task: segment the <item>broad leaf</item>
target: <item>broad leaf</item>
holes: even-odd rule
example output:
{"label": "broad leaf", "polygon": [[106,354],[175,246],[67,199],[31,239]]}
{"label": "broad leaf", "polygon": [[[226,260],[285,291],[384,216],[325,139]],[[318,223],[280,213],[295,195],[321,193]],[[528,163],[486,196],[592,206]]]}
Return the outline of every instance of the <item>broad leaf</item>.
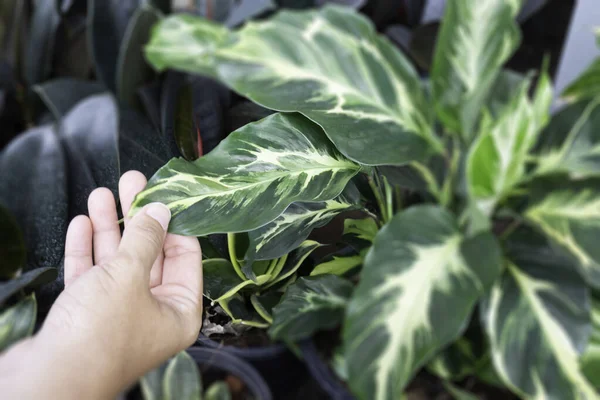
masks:
{"label": "broad leaf", "polygon": [[58,123],[68,112],[73,107],[80,101],[89,96],[97,94],[105,90],[103,86],[96,82],[92,82],[69,78],[60,78],[49,81],[36,85],[32,88],[37,94],[54,117]]}
{"label": "broad leaf", "polygon": [[417,206],[395,216],[377,235],[372,248],[366,256],[359,283],[349,303],[344,325],[343,340],[349,375],[348,382],[354,394],[360,399],[397,399],[417,370],[433,357],[439,350],[457,338],[465,328],[472,310],[480,296],[490,287],[501,271],[500,249],[493,235],[487,232],[467,238],[463,237],[453,216],[443,209],[435,206]]}
{"label": "broad leaf", "polygon": [[562,180],[541,180],[532,189],[532,201],[525,213],[526,218],[534,223],[550,238],[573,254],[577,259],[584,275],[590,284],[600,288],[600,248],[596,240],[600,232],[600,180],[597,179],[571,182]]}
{"label": "broad leaf", "polygon": [[482,314],[490,342],[494,364],[503,381],[515,392],[525,398],[572,399],[593,399],[597,397],[592,387],[585,379],[579,368],[578,359],[586,344],[590,333],[590,307],[588,290],[584,281],[577,272],[575,259],[553,249],[547,239],[529,230],[523,230],[513,234],[508,244],[508,266],[505,274],[493,287],[490,294],[483,303]]}
{"label": "broad leaf", "polygon": [[35,324],[37,310],[35,296],[32,295],[24,299],[14,306],[4,311],[0,316],[0,352],[1,352],[16,342],[32,334]]}
{"label": "broad leaf", "polygon": [[210,385],[206,391],[204,395],[204,400],[231,400],[232,396],[229,390],[229,387],[227,383],[223,381],[217,381]]}
{"label": "broad leaf", "polygon": [[124,35],[123,40],[120,46],[117,62],[116,77],[116,89],[118,96],[120,102],[132,108],[141,109],[141,104],[137,96],[137,89],[143,84],[150,80],[154,75],[151,67],[146,63],[143,52],[143,48],[150,39],[150,32],[152,27],[161,17],[160,12],[147,3],[140,6],[131,18]]}
{"label": "broad leaf", "polygon": [[317,331],[331,329],[339,325],[343,318],[345,308],[352,293],[353,287],[352,283],[334,275],[323,275],[325,276],[299,278],[294,284],[288,287],[280,302],[273,310],[273,324],[269,330],[269,335],[275,340],[281,340],[287,342],[293,342],[310,337]]}
{"label": "broad leaf", "polygon": [[478,138],[472,147],[467,158],[466,173],[470,192],[480,209],[489,215],[499,201],[511,191],[523,178],[525,174],[526,160],[530,149],[535,145],[538,135],[549,119],[549,108],[552,101],[552,91],[548,75],[543,74],[540,78],[534,99],[530,101],[528,97],[529,82],[525,82],[497,119],[493,120],[487,116],[482,121]]}
{"label": "broad leaf", "polygon": [[23,290],[34,289],[44,284],[54,281],[58,275],[57,268],[47,267],[45,268],[40,268],[32,270],[21,275],[6,282],[0,283],[0,305],[1,305],[12,296]]}
{"label": "broad leaf", "polygon": [[339,196],[334,199],[324,202],[300,202],[291,204],[279,217],[267,224],[255,230],[249,232],[250,244],[246,259],[251,260],[258,260],[279,258],[296,248],[307,238],[314,229],[324,226],[342,212],[358,208],[356,204],[343,196]]}
{"label": "broad leaf", "polygon": [[182,351],[173,358],[169,363],[165,372],[163,380],[163,400],[197,400],[202,398],[202,384],[198,368],[195,362],[186,351]]}
{"label": "broad leaf", "polygon": [[26,257],[26,249],[22,233],[14,217],[4,207],[0,206],[0,260],[2,260],[0,266],[0,279],[7,279],[12,278],[17,271],[25,265]]}
{"label": "broad leaf", "polygon": [[9,144],[0,154],[0,169],[3,173],[0,183],[0,203],[10,211],[17,221],[22,231],[28,253],[25,271],[40,267],[58,267],[64,255],[64,238],[66,234],[68,206],[66,167],[65,156],[57,135],[51,126],[41,126],[23,133]]}
{"label": "broad leaf", "polygon": [[483,103],[501,68],[519,44],[520,36],[515,18],[520,8],[521,0],[450,0],[447,5],[438,37],[431,76],[436,113],[448,130],[461,136],[468,143],[473,139],[475,126]]}
{"label": "broad leaf", "polygon": [[364,256],[362,255],[352,255],[354,256],[339,257],[333,256],[332,260],[324,262],[316,266],[310,274],[310,276],[314,276],[328,274],[341,276],[359,266],[363,264]]}
{"label": "broad leaf", "polygon": [[60,17],[56,5],[56,0],[35,0],[28,38],[24,60],[24,72],[27,82],[31,85],[41,82],[48,78],[51,72],[52,66],[55,43],[56,31],[60,22]]}
{"label": "broad leaf", "polygon": [[132,206],[132,215],[147,204],[158,201],[168,205],[172,213],[170,232],[186,235],[200,236],[220,232],[240,232],[255,229],[277,218],[291,203],[299,201],[324,201],[332,199],[340,193],[348,181],[359,171],[360,167],[337,153],[318,126],[298,114],[277,114],[243,128],[228,136],[214,151],[192,163],[181,159],[173,159],[153,176],[145,190],[137,196]]}
{"label": "broad leaf", "polygon": [[90,193],[97,187],[108,187],[116,197],[120,172],[119,151],[118,147],[119,135],[119,113],[116,103],[110,94],[104,94],[89,97],[78,103],[62,120],[60,135],[65,151],[68,164],[69,190],[69,214],[71,218],[77,215],[87,213],[87,199]]}
{"label": "broad leaf", "polygon": [[344,219],[344,228],[343,235],[353,235],[358,239],[363,240],[369,242],[373,242],[377,233],[379,229],[375,220],[371,218],[366,218],[362,219]]}
{"label": "broad leaf", "polygon": [[600,97],[590,102],[581,102],[568,106],[553,116],[548,126],[540,136],[540,142],[537,149],[537,159],[538,165],[534,173],[538,175],[546,175],[560,173],[568,174],[571,178],[576,179],[600,175],[600,132],[597,128],[600,124]]}
{"label": "broad leaf", "polygon": [[176,16],[168,18],[159,24],[146,51],[148,59],[158,69],[173,68],[217,77],[235,91],[266,107],[280,111],[298,111],[320,125],[342,153],[351,159],[364,164],[399,164],[427,158],[431,153],[442,149],[432,126],[431,115],[419,77],[410,64],[386,38],[378,35],[369,21],[347,8],[336,6],[327,6],[317,11],[281,11],[269,20],[245,25],[238,32],[230,32],[211,22],[186,16]]}
{"label": "broad leaf", "polygon": [[[576,102],[585,99],[590,99],[600,95],[600,58],[597,58],[578,78],[565,89],[562,95],[567,101]],[[596,32],[598,45],[600,46],[600,28]]]}

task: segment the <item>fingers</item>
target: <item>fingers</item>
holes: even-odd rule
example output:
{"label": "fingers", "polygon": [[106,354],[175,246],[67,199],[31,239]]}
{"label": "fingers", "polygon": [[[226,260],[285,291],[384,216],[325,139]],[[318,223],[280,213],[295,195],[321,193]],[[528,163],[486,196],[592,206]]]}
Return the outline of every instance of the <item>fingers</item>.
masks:
{"label": "fingers", "polygon": [[[145,176],[141,173],[137,171],[127,171],[121,178],[119,184],[119,190],[122,213],[125,219],[125,225],[127,226],[129,219],[128,214],[132,203],[136,195],[143,190],[147,182]],[[150,277],[150,287],[154,287],[161,284],[162,277],[163,255],[161,251],[152,267]]]}
{"label": "fingers", "polygon": [[129,171],[123,174],[119,182],[119,193],[122,213],[125,219],[125,223],[129,222],[128,214],[132,203],[136,195],[143,190],[147,182],[145,176],[141,173],[137,171]]}
{"label": "fingers", "polygon": [[70,224],[67,232],[65,248],[64,275],[65,287],[71,283],[80,275],[93,267],[92,250],[92,234],[93,236],[92,223],[88,217],[81,215],[74,218]]}
{"label": "fingers", "polygon": [[118,220],[114,196],[110,190],[106,188],[98,188],[91,193],[88,199],[88,208],[93,230],[93,245],[95,264],[100,264],[104,262],[115,255],[118,248],[121,235]]}
{"label": "fingers", "polygon": [[149,280],[151,267],[161,253],[163,248],[163,244],[171,215],[169,209],[165,205],[158,203],[152,203],[143,208],[128,224],[124,231],[122,239],[119,247],[117,259],[117,264],[124,261],[135,264],[130,267],[134,268],[141,268]]}
{"label": "fingers", "polygon": [[165,257],[163,269],[162,284],[175,284],[183,286],[191,291],[198,298],[202,296],[202,257],[199,242],[196,237],[186,237],[172,234],[168,234],[165,241],[164,250]]}

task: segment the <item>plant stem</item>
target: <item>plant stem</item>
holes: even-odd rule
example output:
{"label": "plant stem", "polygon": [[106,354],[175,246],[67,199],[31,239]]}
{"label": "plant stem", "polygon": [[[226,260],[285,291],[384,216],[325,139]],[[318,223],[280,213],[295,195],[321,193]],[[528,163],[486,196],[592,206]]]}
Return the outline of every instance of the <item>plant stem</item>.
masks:
{"label": "plant stem", "polygon": [[237,256],[235,250],[235,233],[227,233],[228,243],[228,250],[231,262],[236,273],[241,279],[245,281],[247,279],[241,269],[241,267],[237,259]]}
{"label": "plant stem", "polygon": [[[387,214],[386,212],[386,208],[381,191],[374,179],[372,175],[368,175],[368,182],[371,188],[376,199],[379,210],[384,224],[388,222]],[[376,172],[373,174],[376,175]]]}

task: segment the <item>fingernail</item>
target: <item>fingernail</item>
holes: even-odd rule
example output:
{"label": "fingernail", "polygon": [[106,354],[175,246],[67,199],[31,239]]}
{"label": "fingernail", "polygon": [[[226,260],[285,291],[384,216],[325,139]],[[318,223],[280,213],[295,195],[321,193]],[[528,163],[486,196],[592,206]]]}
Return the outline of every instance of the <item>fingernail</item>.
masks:
{"label": "fingernail", "polygon": [[150,203],[146,208],[146,214],[155,220],[160,223],[164,230],[167,230],[171,217],[171,213],[168,207],[161,203]]}

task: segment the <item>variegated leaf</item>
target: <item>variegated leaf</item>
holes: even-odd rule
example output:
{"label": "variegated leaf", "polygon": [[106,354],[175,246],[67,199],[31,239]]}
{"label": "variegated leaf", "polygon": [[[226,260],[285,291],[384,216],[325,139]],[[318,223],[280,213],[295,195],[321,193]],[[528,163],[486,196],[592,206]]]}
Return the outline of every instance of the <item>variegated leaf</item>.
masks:
{"label": "variegated leaf", "polygon": [[314,229],[324,226],[336,216],[342,212],[359,208],[356,204],[341,196],[336,198],[325,202],[300,202],[291,204],[279,217],[267,224],[255,230],[249,232],[250,245],[246,254],[246,260],[263,260],[279,258],[296,248],[307,238]]}
{"label": "variegated leaf", "polygon": [[202,383],[197,365],[190,355],[186,352],[182,351],[175,356],[169,363],[164,374],[163,383],[163,400],[197,400],[202,398]]}
{"label": "variegated leaf", "polygon": [[[567,101],[576,102],[584,99],[588,99],[600,96],[600,58],[597,58],[577,79],[566,88],[562,95]],[[600,28],[597,28],[596,33],[598,45],[600,47]]]}
{"label": "variegated leaf", "polygon": [[347,8],[330,5],[318,10],[306,11],[282,11],[267,20],[245,24],[240,30],[228,34],[223,28],[205,20],[179,16],[170,17],[158,26],[146,51],[149,61],[160,70],[168,67],[216,76],[235,91],[266,107],[280,111],[297,111],[319,124],[342,153],[352,160],[369,165],[397,164],[426,159],[433,151],[441,151],[442,147],[434,132],[431,113],[418,75],[410,64],[385,37],[378,35],[370,21]]}
{"label": "variegated leaf", "polygon": [[353,287],[352,283],[334,275],[324,275],[317,277],[308,277],[300,278],[292,285],[288,287],[280,302],[273,310],[273,324],[269,330],[269,334],[273,339],[294,342],[309,337],[319,330],[325,330],[334,328],[340,324],[343,318],[345,308],[352,293]]}
{"label": "variegated leaf", "polygon": [[466,164],[467,179],[470,193],[479,208],[487,215],[491,214],[498,201],[508,194],[523,178],[525,174],[526,159],[531,148],[535,145],[538,135],[549,119],[549,108],[552,101],[552,90],[549,77],[544,73],[539,79],[536,93],[533,99],[529,100],[528,96],[529,82],[525,82],[496,120],[486,115],[481,123],[479,136],[469,152]]}
{"label": "variegated leaf", "polygon": [[338,196],[351,178],[360,170],[360,166],[346,159],[338,153],[318,126],[298,114],[275,114],[255,123],[250,124],[232,133],[210,153],[191,163],[182,159],[172,159],[151,178],[145,190],[136,197],[132,206],[132,214],[151,202],[162,202],[170,207],[172,215],[169,231],[174,233],[199,236],[220,232],[239,232],[253,230],[275,219],[293,202],[310,201],[326,201]]}
{"label": "variegated leaf", "polygon": [[433,95],[437,114],[447,129],[460,135],[467,141],[472,140],[476,123],[484,101],[502,66],[508,59],[519,44],[520,36],[515,18],[521,5],[521,0],[449,0],[445,12],[437,42],[432,72]]}
{"label": "variegated leaf", "polygon": [[341,276],[361,265],[363,263],[364,257],[361,253],[360,255],[355,255],[343,257],[339,257],[333,256],[332,260],[327,261],[320,264],[316,266],[310,274],[310,276],[315,276],[329,274]]}
{"label": "variegated leaf", "polygon": [[596,287],[600,287],[600,248],[596,239],[600,236],[600,179],[593,179],[571,182],[562,179],[551,180],[539,180],[532,190],[532,201],[525,213],[526,218],[535,224],[550,238],[573,254],[579,262],[579,266],[589,283]]}
{"label": "variegated leaf", "polygon": [[566,253],[554,250],[546,238],[528,229],[514,233],[507,245],[508,266],[504,275],[494,286],[482,305],[482,316],[490,341],[494,365],[505,384],[522,397],[536,399],[596,399],[597,395],[580,370],[578,359],[586,344],[590,331],[590,309],[588,289],[576,269],[577,261]]}
{"label": "variegated leaf", "polygon": [[37,303],[34,295],[31,295],[5,311],[0,316],[0,352],[1,352],[18,341],[32,334],[35,324],[37,314]]}
{"label": "variegated leaf", "polygon": [[379,231],[364,263],[360,281],[349,303],[343,331],[344,352],[349,370],[349,384],[354,394],[361,400],[397,399],[416,371],[428,361],[442,348],[461,334],[477,301],[492,284],[501,271],[500,249],[493,235],[487,232],[468,238],[462,236],[457,222],[449,212],[437,206],[415,206],[397,215]]}
{"label": "variegated leaf", "polygon": [[533,173],[539,176],[560,173],[567,174],[574,179],[580,179],[593,176],[600,176],[600,136],[597,128],[600,124],[600,97],[589,102],[584,101],[566,107],[554,115],[548,126],[540,136],[540,142],[537,147],[536,155],[537,167]]}

